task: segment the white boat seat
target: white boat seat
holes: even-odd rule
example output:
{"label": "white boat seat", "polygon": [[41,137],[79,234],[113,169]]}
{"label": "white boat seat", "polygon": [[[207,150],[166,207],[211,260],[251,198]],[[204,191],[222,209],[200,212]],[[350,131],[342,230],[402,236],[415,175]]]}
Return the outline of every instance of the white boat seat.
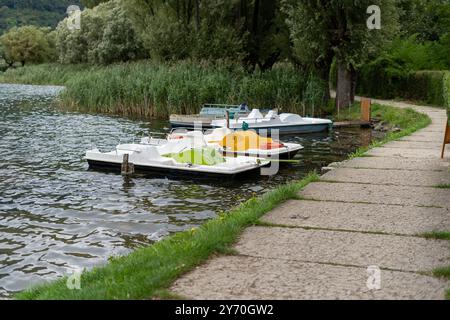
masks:
{"label": "white boat seat", "polygon": [[223,138],[229,134],[231,134],[233,131],[227,128],[217,128],[213,130],[212,133],[204,137],[207,142],[215,141],[214,142],[222,141]]}
{"label": "white boat seat", "polygon": [[252,111],[247,118],[248,119],[263,119],[264,117],[260,111],[258,110],[260,109],[253,109]]}
{"label": "white boat seat", "polygon": [[155,162],[168,165],[173,163],[173,159],[165,157],[162,156],[158,150],[156,146],[144,146],[146,147],[142,148],[141,152],[133,157],[132,161],[140,162],[141,161],[148,161]]}
{"label": "white boat seat", "polygon": [[266,114],[265,119],[269,119],[276,118],[278,117],[277,112],[273,110],[269,111],[267,115]]}

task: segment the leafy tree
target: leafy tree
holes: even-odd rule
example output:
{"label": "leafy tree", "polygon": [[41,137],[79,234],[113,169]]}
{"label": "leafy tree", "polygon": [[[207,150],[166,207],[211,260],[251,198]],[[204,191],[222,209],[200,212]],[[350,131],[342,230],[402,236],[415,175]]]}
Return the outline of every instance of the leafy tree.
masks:
{"label": "leafy tree", "polygon": [[13,67],[14,63],[15,63],[14,60],[12,60],[5,48],[0,41],[0,61],[1,61],[8,66],[5,68],[12,67]]}
{"label": "leafy tree", "polygon": [[76,63],[109,64],[115,62],[119,62],[132,60],[144,57],[144,53],[141,40],[136,32],[134,27],[123,9],[119,0],[114,0],[101,4],[92,9],[86,9],[82,12],[81,19],[81,28],[73,30],[69,29],[65,19],[58,26],[56,32],[56,43],[60,62],[65,64]]}
{"label": "leafy tree", "polygon": [[[328,80],[328,75],[333,57],[336,61],[338,72],[336,105],[342,107],[350,105],[354,94],[356,69],[372,55],[376,54],[385,43],[390,39],[397,29],[398,24],[397,9],[394,0],[316,0],[295,1],[285,0],[285,10],[289,15],[292,41],[294,42],[296,56],[300,63],[309,67],[313,66],[324,81]],[[366,11],[370,5],[377,5],[381,8],[382,16],[382,30],[369,30],[366,23],[368,18]]]}
{"label": "leafy tree", "polygon": [[16,62],[20,62],[23,66],[27,63],[40,63],[52,60],[55,55],[55,47],[53,35],[48,28],[41,28],[33,26],[24,26],[26,27],[14,28],[0,37],[0,42],[3,48],[3,58],[10,66]]}

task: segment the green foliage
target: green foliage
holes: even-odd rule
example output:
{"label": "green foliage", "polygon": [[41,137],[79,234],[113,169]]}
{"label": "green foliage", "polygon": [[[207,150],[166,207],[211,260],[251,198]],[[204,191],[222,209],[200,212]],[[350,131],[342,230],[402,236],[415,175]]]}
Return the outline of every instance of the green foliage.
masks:
{"label": "green foliage", "polygon": [[127,256],[111,259],[105,267],[98,267],[90,271],[83,272],[81,279],[81,290],[68,290],[66,283],[67,279],[61,279],[53,283],[42,285],[30,290],[18,294],[16,298],[23,299],[147,299],[159,294],[169,287],[174,280],[208,259],[212,255],[216,253],[230,253],[230,247],[245,228],[257,222],[259,218],[286,200],[298,198],[297,193],[308,184],[318,180],[318,175],[313,172],[300,181],[279,187],[258,198],[253,198],[227,213],[221,215],[217,218],[206,223],[197,229],[182,232],[158,242],[151,246],[139,249]]}
{"label": "green foliage", "polygon": [[418,71],[420,72],[412,73],[408,76],[406,84],[406,88],[404,88],[404,96],[408,99],[425,102],[425,103],[439,106],[443,106],[445,104],[443,88],[444,88],[443,83],[445,72],[439,71]]}
{"label": "green foliage", "polygon": [[443,83],[444,101],[445,101],[444,106],[447,108],[448,124],[450,127],[450,72],[446,72],[443,78]]}
{"label": "green foliage", "polygon": [[53,35],[48,28],[41,28],[33,26],[24,26],[26,27],[13,28],[0,37],[0,43],[2,48],[0,52],[1,56],[7,63],[11,65],[15,62],[20,62],[23,66],[27,63],[40,63],[54,60],[56,55],[54,35]]}
{"label": "green foliage", "polygon": [[431,41],[438,41],[443,36],[449,32],[450,18],[450,2],[446,0],[400,0],[399,5],[401,15],[400,20],[402,23],[402,32],[408,37],[413,35],[417,36],[417,39],[422,42]]}
{"label": "green foliage", "polygon": [[209,1],[191,0],[170,1],[166,0],[153,1],[141,0],[133,0],[123,2],[143,38],[145,46],[152,58],[163,60],[177,60],[190,58],[196,60],[207,59],[211,61],[228,60],[242,63],[253,70],[256,66],[263,70],[269,69],[277,62],[289,57],[290,46],[287,28],[284,15],[280,9],[280,0],[263,0],[241,1],[207,0]]}
{"label": "green foliage", "polygon": [[307,79],[303,93],[302,97],[303,107],[302,115],[316,116],[322,113],[330,113],[331,110],[325,105],[323,104],[326,100],[325,96],[327,95],[325,92],[329,90],[328,86],[328,82],[325,81],[316,76],[314,73],[310,73]]}
{"label": "green foliage", "polygon": [[110,1],[108,0],[81,0],[81,2],[85,7],[89,8],[93,8],[98,5],[105,2]]}
{"label": "green foliage", "polygon": [[411,71],[405,66],[404,61],[392,60],[394,59],[383,56],[369,63],[360,69],[359,74],[358,92],[363,95],[379,98],[391,99],[394,98],[399,98],[411,100],[439,106],[444,106],[446,103],[444,92],[444,79],[447,73],[444,71],[419,71],[417,72]]}
{"label": "green foliage", "polygon": [[405,80],[408,74],[406,69],[401,61],[395,61],[392,57],[380,56],[380,57],[362,66],[358,72],[359,81],[358,82],[357,92],[367,96],[376,97],[391,98],[395,97],[399,94],[401,85]]}
{"label": "green foliage", "polygon": [[397,38],[385,54],[395,60],[400,61],[404,64],[405,68],[411,71],[426,70],[441,70],[450,68],[450,56],[448,56],[450,48],[450,43],[446,43],[448,36],[443,36],[440,41],[431,42],[431,41],[420,42],[416,35],[404,39],[402,38]]}
{"label": "green foliage", "polygon": [[144,52],[141,41],[125,11],[120,4],[120,0],[113,0],[102,4],[92,9],[87,9],[82,12],[81,19],[81,29],[77,30],[70,30],[65,20],[59,24],[56,33],[57,45],[60,62],[66,64],[84,63],[97,64],[107,64],[138,59],[144,57]]}

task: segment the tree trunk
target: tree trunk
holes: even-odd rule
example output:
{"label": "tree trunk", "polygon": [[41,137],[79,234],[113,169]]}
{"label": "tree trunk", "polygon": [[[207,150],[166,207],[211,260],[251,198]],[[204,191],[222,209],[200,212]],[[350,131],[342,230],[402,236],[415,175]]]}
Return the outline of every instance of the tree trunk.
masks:
{"label": "tree trunk", "polygon": [[336,106],[338,109],[348,107],[351,105],[352,85],[352,80],[351,71],[348,69],[346,64],[338,60],[338,77],[337,81],[336,100]]}

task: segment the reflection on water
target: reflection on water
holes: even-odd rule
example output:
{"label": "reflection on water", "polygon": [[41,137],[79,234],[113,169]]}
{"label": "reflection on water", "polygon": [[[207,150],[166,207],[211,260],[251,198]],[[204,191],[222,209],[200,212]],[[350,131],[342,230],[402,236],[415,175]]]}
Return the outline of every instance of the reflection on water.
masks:
{"label": "reflection on water", "polygon": [[260,194],[281,183],[301,178],[309,171],[343,159],[361,145],[367,145],[371,139],[371,131],[355,129],[339,130],[326,134],[291,137],[284,140],[301,143],[306,147],[298,156],[300,164],[283,166],[279,175],[272,177],[261,177],[254,180],[227,182],[207,182],[181,181],[138,176],[130,177],[87,170],[87,164],[82,160],[85,150],[95,145],[103,151],[108,151],[120,143],[135,141],[153,131],[168,132],[168,123],[163,121],[146,122],[107,116],[60,112],[51,107],[51,103],[61,88],[11,85],[0,85],[0,296],[6,297],[12,292],[21,290],[44,280],[50,280],[79,268],[87,268],[106,262],[109,256],[126,254],[134,248],[151,243],[169,234],[196,226],[256,194]]}

